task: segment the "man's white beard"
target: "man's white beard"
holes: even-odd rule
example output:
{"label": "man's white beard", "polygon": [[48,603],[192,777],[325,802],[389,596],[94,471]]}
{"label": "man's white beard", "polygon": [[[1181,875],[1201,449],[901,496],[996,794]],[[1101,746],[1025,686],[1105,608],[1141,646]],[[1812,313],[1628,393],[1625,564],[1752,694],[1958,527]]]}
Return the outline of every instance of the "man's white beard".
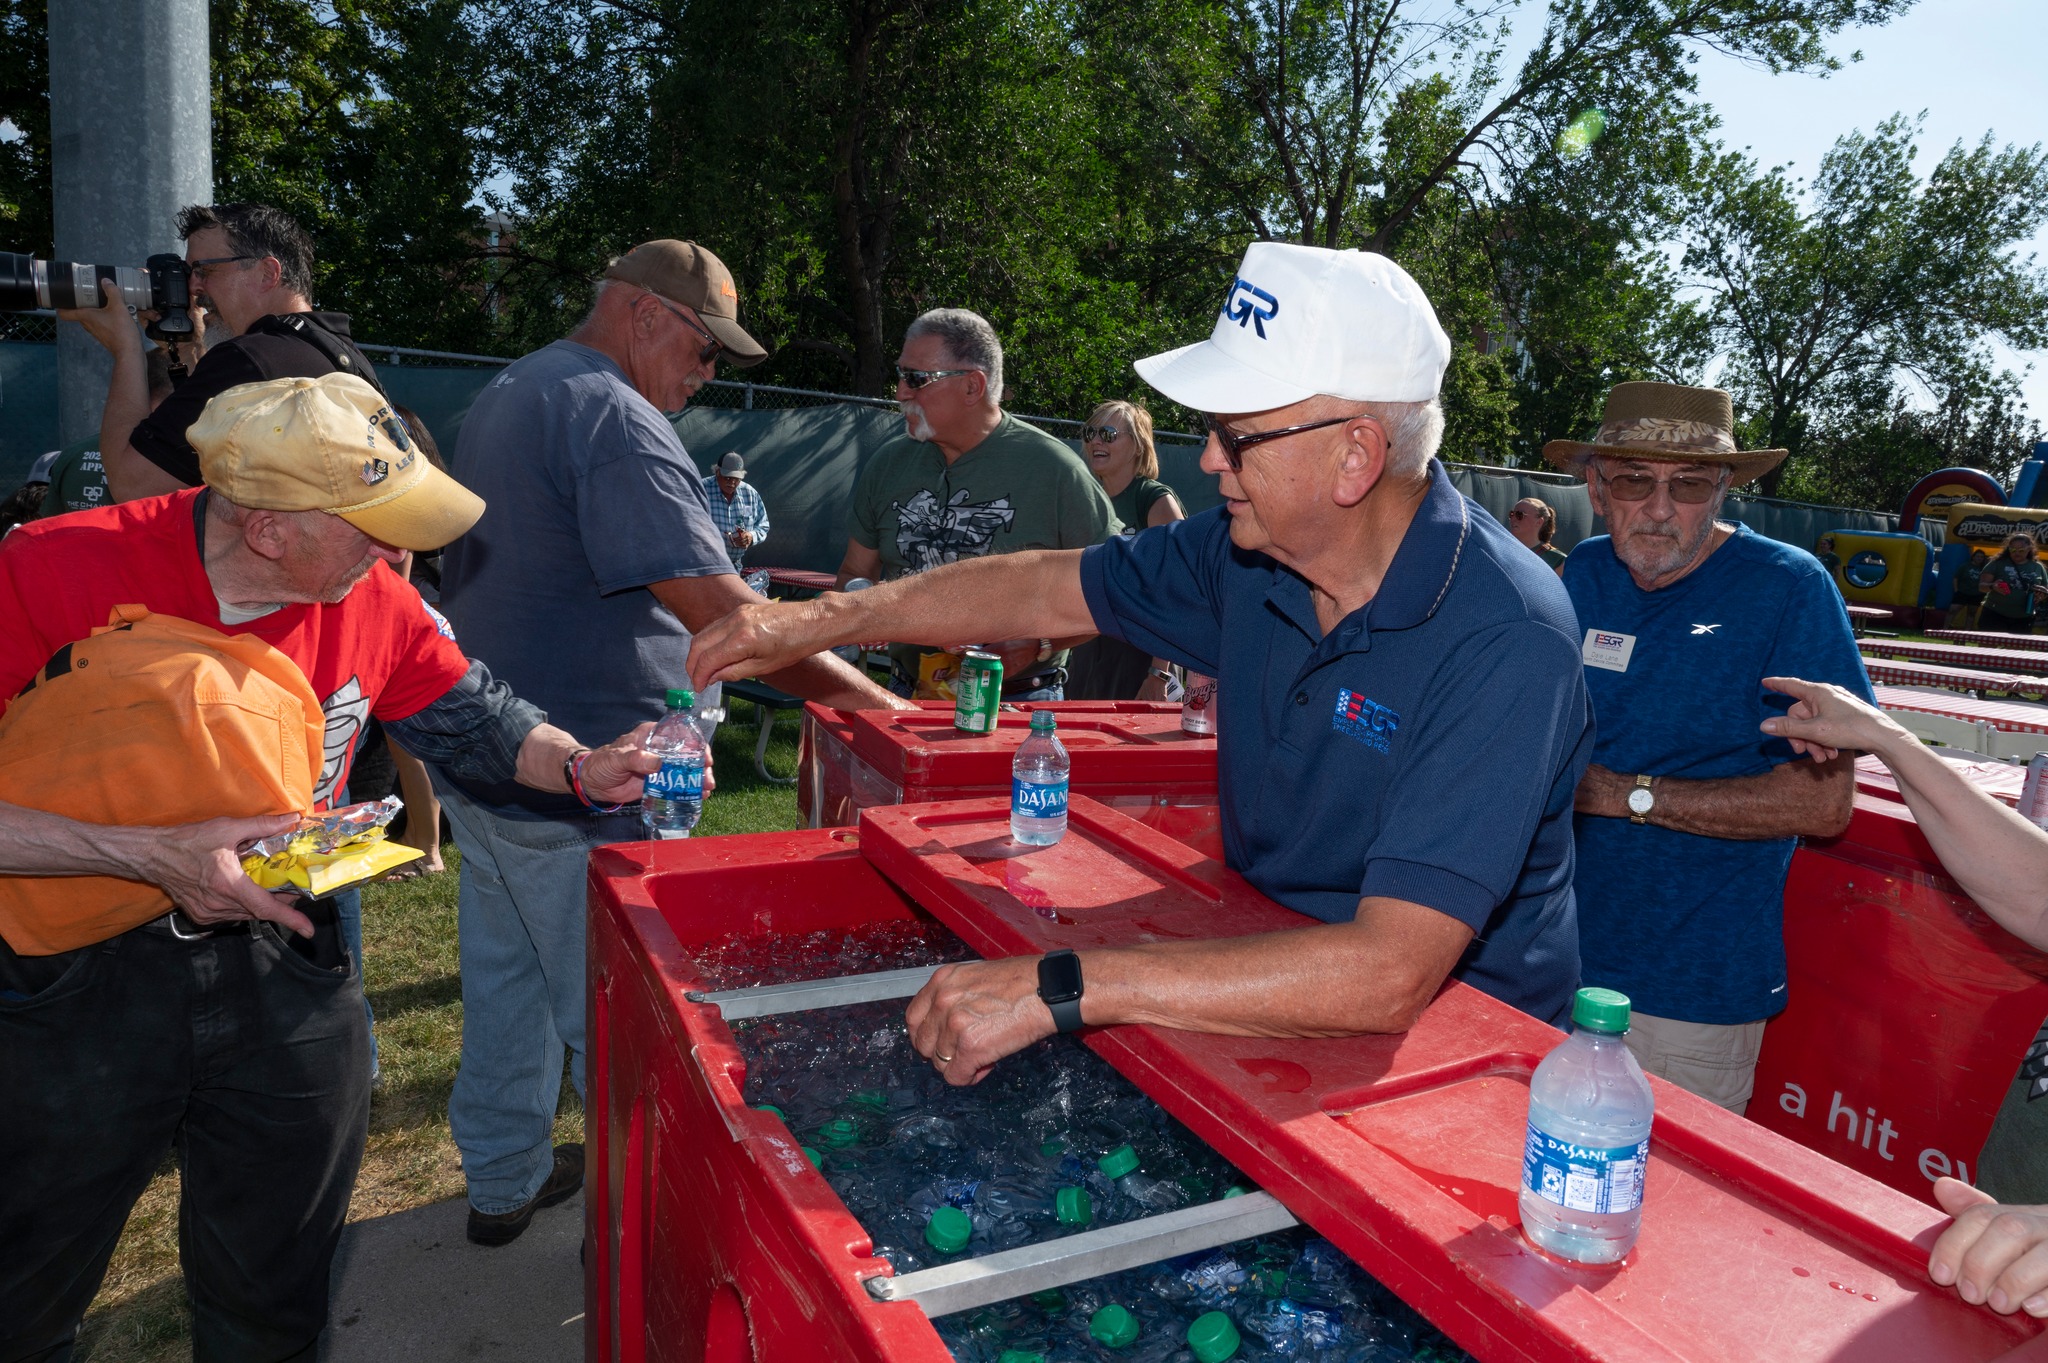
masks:
{"label": "man's white beard", "polygon": [[900,400],[899,406],[907,424],[908,433],[913,439],[928,442],[934,439],[935,432],[922,410],[921,405],[912,400]]}
{"label": "man's white beard", "polygon": [[1657,579],[1677,571],[1692,561],[1714,530],[1715,518],[1707,517],[1690,543],[1681,542],[1676,521],[1657,525],[1648,523],[1635,529],[1615,550],[1627,568],[1640,577]]}

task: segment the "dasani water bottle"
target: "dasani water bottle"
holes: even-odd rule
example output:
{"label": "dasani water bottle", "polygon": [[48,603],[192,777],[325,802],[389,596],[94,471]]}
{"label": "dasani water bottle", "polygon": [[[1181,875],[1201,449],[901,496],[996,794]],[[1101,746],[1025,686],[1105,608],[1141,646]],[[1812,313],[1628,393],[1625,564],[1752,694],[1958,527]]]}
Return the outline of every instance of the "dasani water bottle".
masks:
{"label": "dasani water bottle", "polygon": [[642,803],[643,821],[647,838],[657,840],[689,837],[701,814],[705,771],[708,749],[694,718],[695,697],[689,690],[669,689],[666,693],[667,713],[645,740],[644,752],[662,759],[660,769],[646,777]]}
{"label": "dasani water bottle", "polygon": [[1579,989],[1573,1007],[1574,1034],[1543,1060],[1532,1077],[1519,1208],[1524,1234],[1538,1247],[1561,1258],[1585,1264],[1614,1263],[1626,1255],[1638,1236],[1654,1100],[1643,1072],[1622,1038],[1629,1028],[1629,998],[1609,989]]}
{"label": "dasani water bottle", "polygon": [[1013,765],[1011,823],[1013,840],[1026,845],[1045,846],[1058,842],[1066,832],[1070,758],[1056,734],[1056,717],[1050,710],[1034,710],[1029,735],[1018,749]]}

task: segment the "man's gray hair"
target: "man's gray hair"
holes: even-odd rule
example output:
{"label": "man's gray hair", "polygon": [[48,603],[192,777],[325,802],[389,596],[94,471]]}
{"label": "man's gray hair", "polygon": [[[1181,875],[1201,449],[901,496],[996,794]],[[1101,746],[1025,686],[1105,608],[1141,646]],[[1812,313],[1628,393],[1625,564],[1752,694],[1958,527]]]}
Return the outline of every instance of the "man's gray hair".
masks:
{"label": "man's gray hair", "polygon": [[986,377],[987,399],[990,406],[1000,406],[1003,389],[1003,360],[1001,343],[993,326],[979,314],[963,309],[942,308],[927,311],[912,322],[905,331],[905,345],[927,335],[939,337],[952,364],[981,371]]}
{"label": "man's gray hair", "polygon": [[1417,478],[1426,472],[1429,461],[1439,450],[1444,430],[1444,416],[1439,400],[1433,398],[1424,402],[1379,402],[1362,404],[1385,426],[1389,444],[1388,464],[1393,472]]}

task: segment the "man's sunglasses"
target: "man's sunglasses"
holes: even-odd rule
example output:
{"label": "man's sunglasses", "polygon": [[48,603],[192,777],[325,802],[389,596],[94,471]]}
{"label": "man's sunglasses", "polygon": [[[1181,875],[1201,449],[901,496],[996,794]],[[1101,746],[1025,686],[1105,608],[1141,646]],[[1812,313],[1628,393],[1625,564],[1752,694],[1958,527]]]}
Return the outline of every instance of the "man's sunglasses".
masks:
{"label": "man's sunglasses", "polygon": [[694,321],[687,315],[650,290],[646,292],[646,296],[653,299],[660,306],[673,315],[708,343],[699,350],[699,363],[711,364],[725,348],[724,344],[705,328]]}
{"label": "man's sunglasses", "polygon": [[1357,414],[1248,434],[1235,434],[1227,430],[1215,415],[1205,414],[1204,419],[1211,436],[1217,440],[1232,471],[1237,472],[1242,470],[1242,452],[1258,444],[1306,432],[1361,420],[1378,420],[1366,414]]}
{"label": "man's sunglasses", "polygon": [[981,372],[975,369],[919,370],[897,366],[897,372],[900,385],[914,391],[934,382],[947,378]]}
{"label": "man's sunglasses", "polygon": [[1112,443],[1118,439],[1122,433],[1119,427],[1108,425],[1099,427],[1085,426],[1080,434],[1084,443],[1099,440],[1106,443]]}
{"label": "man's sunglasses", "polygon": [[1597,472],[1615,500],[1632,503],[1648,500],[1660,483],[1666,486],[1674,503],[1695,505],[1709,502],[1720,489],[1720,480],[1715,477],[1693,474],[1679,474],[1664,481],[1643,473],[1608,474],[1603,470]]}

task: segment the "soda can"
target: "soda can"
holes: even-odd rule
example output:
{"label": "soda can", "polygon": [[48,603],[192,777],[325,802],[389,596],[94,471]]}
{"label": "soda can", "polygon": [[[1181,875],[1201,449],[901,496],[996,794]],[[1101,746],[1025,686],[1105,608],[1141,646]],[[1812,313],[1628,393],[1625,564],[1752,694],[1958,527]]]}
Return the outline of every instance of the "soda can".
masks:
{"label": "soda can", "polygon": [[999,656],[984,649],[969,649],[962,656],[954,686],[956,703],[954,725],[957,730],[978,733],[993,733],[996,729],[1001,697],[1003,665]]}
{"label": "soda can", "polygon": [[2037,752],[2028,764],[2027,773],[2017,808],[2020,815],[2039,827],[2048,830],[2048,787],[2048,760],[2048,752]]}
{"label": "soda can", "polygon": [[1183,695],[1183,709],[1180,727],[1184,732],[1201,735],[1213,735],[1217,733],[1217,724],[1214,704],[1217,691],[1216,679],[1191,673],[1187,674]]}

